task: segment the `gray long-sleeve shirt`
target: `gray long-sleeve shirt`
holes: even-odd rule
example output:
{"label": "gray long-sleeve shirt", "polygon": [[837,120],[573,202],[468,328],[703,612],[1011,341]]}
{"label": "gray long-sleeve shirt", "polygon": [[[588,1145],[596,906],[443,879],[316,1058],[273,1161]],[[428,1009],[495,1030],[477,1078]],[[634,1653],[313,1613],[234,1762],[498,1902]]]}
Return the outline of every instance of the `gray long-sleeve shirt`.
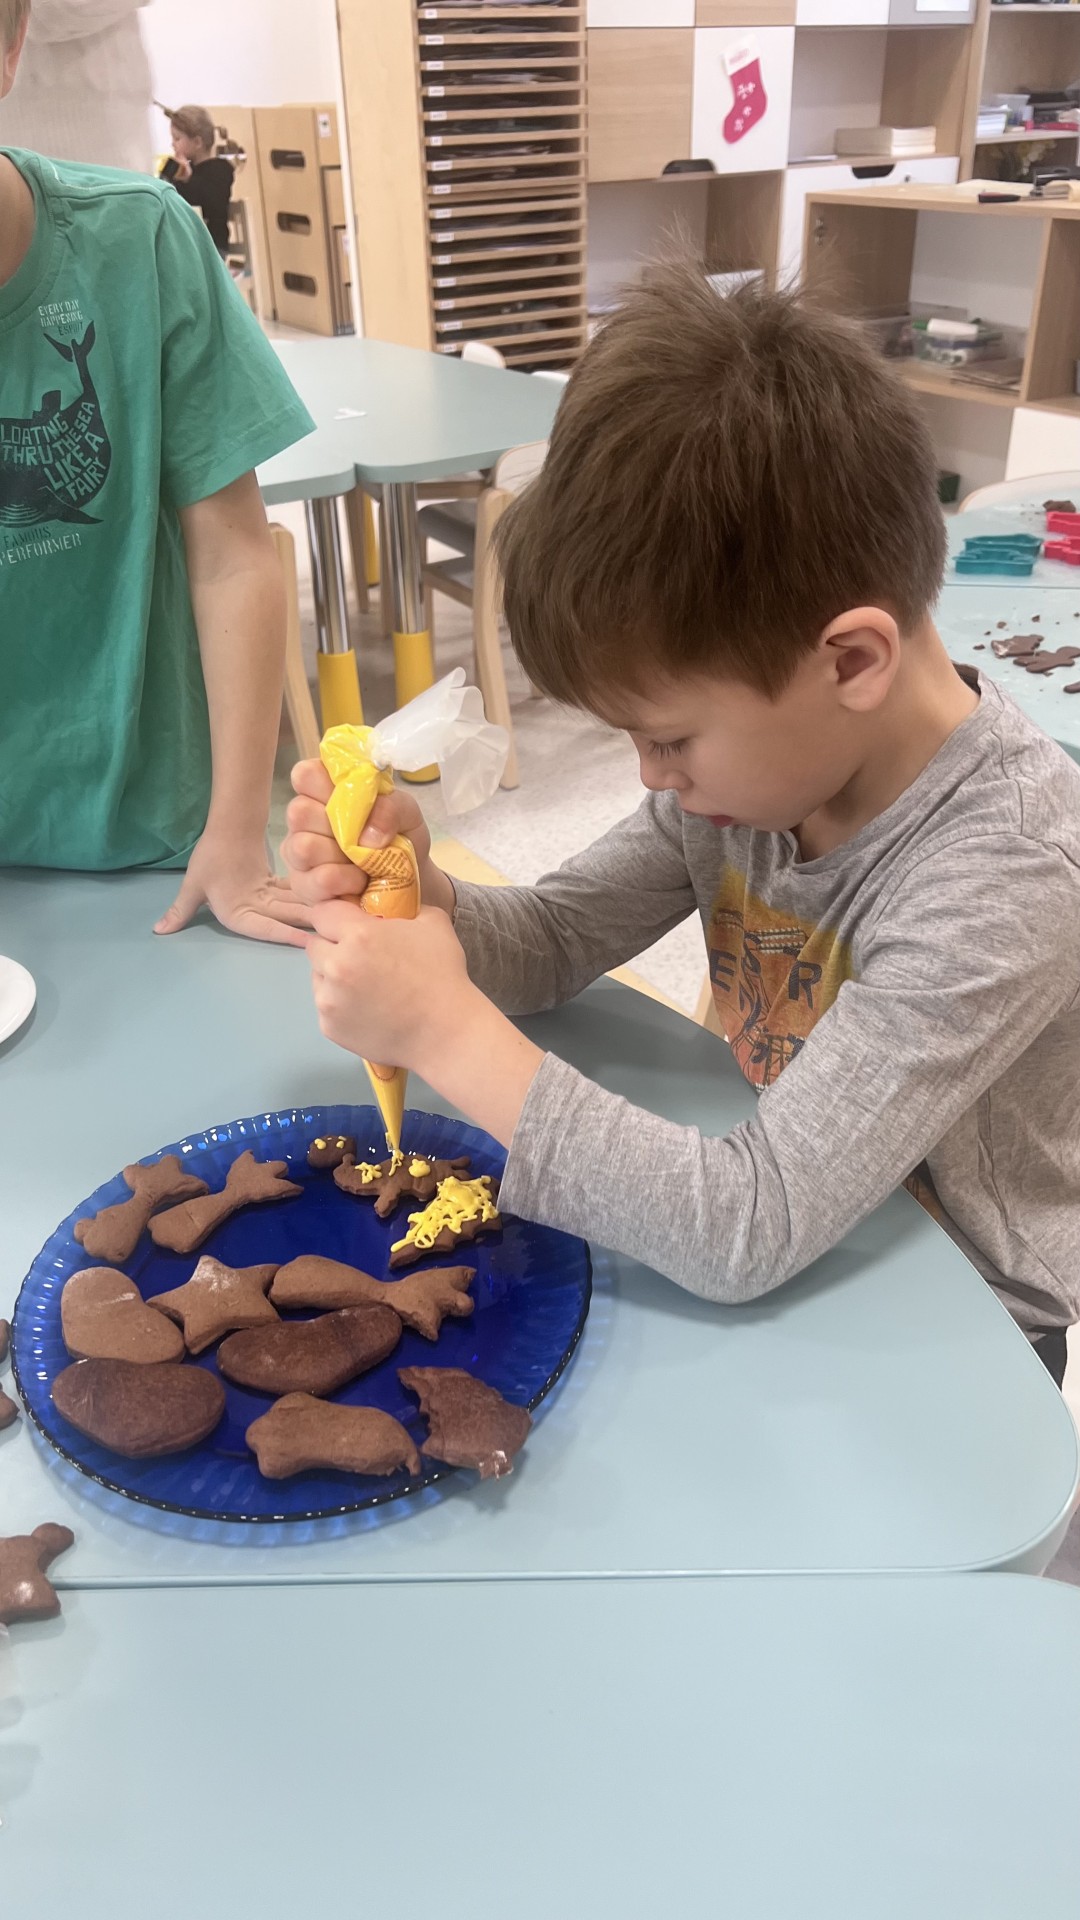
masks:
{"label": "gray long-sleeve shirt", "polygon": [[[983,676],[980,703],[898,801],[837,850],[804,862],[793,834],[723,829],[681,813],[674,793],[650,795],[635,814],[534,888],[459,887],[455,924],[476,983],[508,1013],[557,1006],[611,967],[627,961],[695,910],[701,915],[718,1014],[743,1074],[763,1091],[753,1119],[720,1138],[669,1123],[603,1090],[548,1054],[527,1096],[512,1143],[501,1197],[508,1210],[619,1248],[702,1296],[734,1303],[759,1296],[806,1267],[907,1178],[1030,1334],[1073,1322],[1080,1313],[1080,769]],[[656,1209],[658,1185],[679,1203]]]}

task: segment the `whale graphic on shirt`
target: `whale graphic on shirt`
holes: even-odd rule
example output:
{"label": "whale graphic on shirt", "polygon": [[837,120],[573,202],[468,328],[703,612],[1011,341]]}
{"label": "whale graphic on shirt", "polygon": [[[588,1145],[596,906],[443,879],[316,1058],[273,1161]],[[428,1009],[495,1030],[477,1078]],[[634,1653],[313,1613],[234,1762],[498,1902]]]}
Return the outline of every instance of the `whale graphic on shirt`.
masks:
{"label": "whale graphic on shirt", "polygon": [[63,407],[61,390],[49,390],[32,416],[21,418],[0,416],[0,526],[23,528],[54,521],[80,525],[99,525],[99,518],[86,511],[86,505],[100,493],[110,470],[112,451],[88,361],[95,342],[95,327],[91,322],[81,340],[66,342],[46,333],[45,337],[61,358],[73,364],[81,382],[78,397]]}

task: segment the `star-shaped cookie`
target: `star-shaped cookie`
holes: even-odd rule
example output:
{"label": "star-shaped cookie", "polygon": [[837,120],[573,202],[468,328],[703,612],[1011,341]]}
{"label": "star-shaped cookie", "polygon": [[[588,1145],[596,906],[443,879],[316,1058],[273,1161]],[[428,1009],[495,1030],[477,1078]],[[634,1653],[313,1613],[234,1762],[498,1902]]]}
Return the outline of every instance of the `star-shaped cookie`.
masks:
{"label": "star-shaped cookie", "polygon": [[150,1297],[145,1303],[181,1324],[188,1352],[198,1354],[227,1333],[277,1321],[278,1314],[265,1295],[278,1269],[273,1263],[234,1270],[211,1256],[202,1257],[189,1281],[179,1287]]}

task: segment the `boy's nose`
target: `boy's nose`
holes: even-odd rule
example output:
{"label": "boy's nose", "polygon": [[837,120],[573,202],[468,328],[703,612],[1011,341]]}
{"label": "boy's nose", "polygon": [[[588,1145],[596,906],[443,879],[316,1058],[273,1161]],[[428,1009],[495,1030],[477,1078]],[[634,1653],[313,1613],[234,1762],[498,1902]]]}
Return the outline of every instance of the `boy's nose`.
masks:
{"label": "boy's nose", "polygon": [[670,790],[681,792],[686,792],[691,784],[687,774],[675,768],[654,764],[644,755],[639,754],[639,773],[642,784],[650,791],[660,792]]}

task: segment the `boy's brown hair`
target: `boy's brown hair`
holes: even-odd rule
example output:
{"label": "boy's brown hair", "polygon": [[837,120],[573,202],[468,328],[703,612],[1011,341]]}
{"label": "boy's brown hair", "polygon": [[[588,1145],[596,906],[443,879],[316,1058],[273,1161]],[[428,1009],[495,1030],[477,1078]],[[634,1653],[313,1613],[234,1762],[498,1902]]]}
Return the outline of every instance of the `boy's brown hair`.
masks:
{"label": "boy's brown hair", "polygon": [[882,606],[909,632],[930,611],[940,587],[946,543],[932,446],[915,403],[855,325],[814,309],[800,294],[750,285],[721,298],[697,264],[673,263],[652,268],[587,349],[564,395],[542,474],[501,520],[496,538],[514,647],[533,684],[558,700],[603,711],[609,690],[643,690],[654,676],[727,675],[775,696],[833,618],[861,604]]}
{"label": "boy's brown hair", "polygon": [[23,24],[30,10],[30,0],[0,0],[0,46],[9,46],[13,43]]}

